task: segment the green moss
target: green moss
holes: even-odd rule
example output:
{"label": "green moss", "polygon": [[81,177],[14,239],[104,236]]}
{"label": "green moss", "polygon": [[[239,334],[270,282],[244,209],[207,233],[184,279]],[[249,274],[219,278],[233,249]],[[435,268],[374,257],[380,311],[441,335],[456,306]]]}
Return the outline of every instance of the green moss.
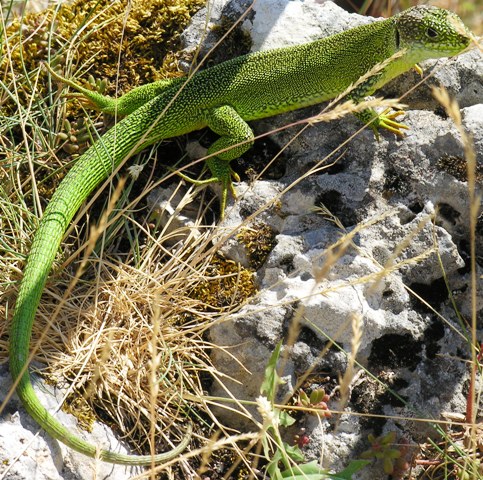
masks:
{"label": "green moss", "polygon": [[[79,83],[94,83],[94,88],[104,89],[106,94],[119,95],[139,85],[160,79],[182,75],[177,63],[180,35],[194,13],[204,4],[204,0],[75,0],[58,7],[27,15],[9,25],[0,43],[0,76],[2,83],[0,90],[0,115],[9,122],[3,132],[5,139],[16,148],[20,158],[27,158],[25,150],[29,148],[36,170],[37,187],[41,197],[49,197],[65,174],[65,163],[87,148],[94,133],[87,130],[90,121],[83,122],[86,116],[78,101],[68,101],[66,110],[57,99],[58,87],[52,83],[45,69],[39,68],[42,62],[47,62],[55,68],[60,68],[69,76],[73,75]],[[28,181],[31,175],[31,169],[26,162],[20,165],[20,176]],[[24,139],[26,135],[34,139],[28,146]],[[58,161],[52,162],[52,152],[56,152]],[[35,131],[43,131],[42,138],[37,138]],[[26,124],[22,128],[20,110]],[[98,79],[107,79],[105,85]]]}
{"label": "green moss", "polygon": [[262,266],[270,252],[271,252],[276,243],[276,233],[269,225],[257,223],[248,228],[242,228],[236,238],[245,246],[250,262],[250,266],[256,270]]}
{"label": "green moss", "polygon": [[[465,158],[461,156],[444,155],[437,161],[437,168],[453,176],[458,180],[463,182],[467,181],[467,163]],[[483,182],[483,169],[481,165],[477,165],[476,174],[476,181],[480,183]]]}
{"label": "green moss", "polygon": [[[66,61],[83,69],[87,68],[94,77],[106,78],[113,83],[107,93],[114,93],[116,81],[119,92],[124,92],[139,84],[148,83],[163,78],[181,75],[174,52],[179,48],[179,36],[188,23],[192,15],[204,4],[204,0],[127,0],[113,2],[109,0],[76,0],[70,4],[64,4],[57,11],[51,8],[39,13],[28,14],[21,20],[17,20],[7,29],[8,53],[6,41],[3,46],[2,68],[6,67],[8,56],[12,61],[8,69],[21,75],[35,70],[43,60],[65,65]],[[46,74],[42,72],[41,77],[46,79]]]}
{"label": "green moss", "polygon": [[92,432],[93,426],[96,420],[96,416],[89,403],[80,392],[72,392],[67,398],[62,406],[62,410],[67,413],[71,414],[76,417],[78,426],[82,429],[88,432]]}
{"label": "green moss", "polygon": [[222,310],[231,306],[240,304],[255,294],[257,290],[254,279],[253,271],[244,268],[234,261],[227,260],[220,256],[215,256],[207,269],[204,273],[206,280],[202,282],[191,292],[191,296],[199,300],[205,304],[208,309]]}

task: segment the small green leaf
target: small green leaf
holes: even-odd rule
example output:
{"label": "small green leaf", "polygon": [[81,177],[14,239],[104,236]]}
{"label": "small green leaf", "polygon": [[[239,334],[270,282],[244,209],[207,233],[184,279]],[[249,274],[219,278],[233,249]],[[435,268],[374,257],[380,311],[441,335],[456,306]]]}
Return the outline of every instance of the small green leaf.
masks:
{"label": "small green leaf", "polygon": [[279,468],[276,465],[272,472],[270,472],[269,473],[267,468],[267,471],[269,474],[271,480],[283,480],[283,478]]}
{"label": "small green leaf", "polygon": [[107,80],[105,79],[103,79],[99,81],[98,89],[100,93],[104,93],[106,91],[107,85]]}
{"label": "small green leaf", "polygon": [[285,470],[282,474],[283,480],[300,480],[304,479],[315,480],[321,480],[327,478],[327,472],[319,467],[316,461],[313,461],[308,463],[300,465],[295,465],[290,469]]}
{"label": "small green leaf", "polygon": [[389,458],[396,459],[401,457],[401,451],[394,448],[395,449],[388,449],[386,453],[386,456]]}
{"label": "small green leaf", "polygon": [[270,459],[270,450],[267,437],[265,434],[262,439],[262,444],[264,455],[267,460]]}
{"label": "small green leaf", "polygon": [[322,389],[317,389],[313,391],[312,392],[310,396],[310,402],[312,405],[316,405],[320,403],[325,395],[325,391]]}
{"label": "small green leaf", "polygon": [[392,430],[393,431],[390,431],[384,436],[380,439],[381,443],[385,445],[391,444],[395,442],[396,438],[396,432]]}
{"label": "small green leaf", "polygon": [[277,363],[279,358],[282,345],[280,341],[277,345],[270,358],[267,366],[265,370],[264,380],[261,386],[261,394],[264,395],[273,403],[278,385],[283,384],[283,382],[277,373]]}
{"label": "small green leaf", "polygon": [[283,442],[283,446],[286,453],[293,461],[298,462],[302,462],[305,458],[302,452],[298,446],[293,446]]}
{"label": "small green leaf", "polygon": [[392,459],[388,457],[385,457],[383,461],[383,468],[385,473],[389,475],[390,474],[392,474],[394,469],[394,465]]}
{"label": "small green leaf", "polygon": [[308,396],[307,395],[305,391],[301,390],[300,391],[299,396],[300,402],[304,405],[309,405],[310,401]]}
{"label": "small green leaf", "polygon": [[354,460],[341,472],[333,474],[319,467],[316,461],[314,461],[301,465],[296,465],[292,468],[281,473],[283,480],[325,480],[329,479],[334,480],[353,480],[352,476],[371,462],[360,460]]}
{"label": "small green leaf", "polygon": [[272,460],[270,462],[267,466],[266,470],[271,479],[275,479],[278,480],[282,478],[282,476],[279,466],[278,468],[278,464],[282,457],[280,452],[278,449],[273,456]]}
{"label": "small green leaf", "polygon": [[329,477],[324,473],[308,474],[292,474],[292,473],[288,471],[286,472],[287,476],[282,476],[283,480],[325,480]]}
{"label": "small green leaf", "polygon": [[334,474],[328,474],[328,478],[329,477],[334,480],[352,480],[352,476],[371,462],[367,460],[352,460],[346,468],[342,471],[338,473]]}
{"label": "small green leaf", "polygon": [[280,425],[286,427],[290,426],[294,424],[296,420],[286,411],[285,410],[281,410],[280,412],[279,410],[279,415]]}

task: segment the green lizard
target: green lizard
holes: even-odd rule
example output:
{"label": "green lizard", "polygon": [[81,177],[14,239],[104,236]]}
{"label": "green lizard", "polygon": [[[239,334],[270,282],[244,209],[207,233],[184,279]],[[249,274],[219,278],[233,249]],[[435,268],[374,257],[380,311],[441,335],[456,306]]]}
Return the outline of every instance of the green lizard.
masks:
{"label": "green lizard", "polygon": [[[352,29],[311,43],[241,56],[197,73],[190,78],[156,82],[135,89],[118,99],[106,97],[61,78],[67,84],[78,90],[102,111],[125,117],[82,155],[55,191],[36,232],[20,286],[11,329],[10,346],[10,368],[14,380],[18,380],[17,393],[27,411],[47,433],[75,450],[92,457],[97,456],[107,462],[126,464],[151,464],[153,458],[149,456],[132,456],[101,450],[73,435],[41,405],[33,389],[27,368],[32,325],[46,280],[62,238],[73,216],[92,191],[128,156],[157,141],[208,127],[221,137],[209,147],[207,164],[213,176],[203,183],[217,182],[221,184],[221,212],[225,208],[228,192],[233,192],[232,179],[238,179],[230,167],[230,161],[240,156],[252,146],[254,135],[247,122],[315,104],[336,97],[376,65],[389,59],[398,51],[401,55],[388,63],[383,69],[360,84],[348,95],[356,102],[425,59],[457,55],[469,45],[471,37],[458,16],[445,10],[432,7],[419,6],[411,8],[390,18]],[[396,113],[378,115],[374,110],[367,110],[358,116],[376,130],[383,128],[398,134],[405,126],[395,121]],[[175,449],[154,457],[156,463],[175,457],[186,447],[190,433]]]}

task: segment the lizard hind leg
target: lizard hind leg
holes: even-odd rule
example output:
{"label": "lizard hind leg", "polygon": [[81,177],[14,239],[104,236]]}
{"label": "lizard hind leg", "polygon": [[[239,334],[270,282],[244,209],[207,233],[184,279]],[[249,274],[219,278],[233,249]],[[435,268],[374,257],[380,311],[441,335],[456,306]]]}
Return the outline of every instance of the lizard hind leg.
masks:
{"label": "lizard hind leg", "polygon": [[46,69],[54,79],[74,89],[76,93],[70,94],[77,98],[89,108],[112,115],[127,116],[157,96],[161,95],[177,82],[180,83],[180,79],[165,79],[140,86],[119,97],[111,97],[90,89],[86,88],[72,80],[62,76],[46,63],[43,64]]}
{"label": "lizard hind leg", "polygon": [[254,140],[254,134],[250,127],[236,111],[233,107],[226,105],[212,109],[206,113],[206,123],[209,128],[221,136],[208,149],[207,153],[209,157],[206,163],[213,177],[203,183],[210,183],[217,182],[221,184],[220,212],[223,218],[229,191],[235,198],[235,192],[233,186],[232,179],[239,182],[239,177],[232,169],[229,163],[240,156],[253,146]]}

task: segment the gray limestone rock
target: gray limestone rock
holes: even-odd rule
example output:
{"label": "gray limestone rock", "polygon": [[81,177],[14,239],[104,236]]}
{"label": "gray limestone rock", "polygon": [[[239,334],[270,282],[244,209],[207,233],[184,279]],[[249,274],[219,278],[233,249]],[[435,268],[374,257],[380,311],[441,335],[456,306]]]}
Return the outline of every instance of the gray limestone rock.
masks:
{"label": "gray limestone rock", "polygon": [[[367,412],[412,418],[439,418],[444,410],[465,412],[464,386],[468,372],[463,362],[454,361],[459,352],[470,352],[460,334],[461,327],[449,297],[450,291],[459,310],[468,318],[470,312],[468,263],[469,205],[462,138],[425,85],[403,100],[410,105],[403,120],[411,129],[403,139],[384,132],[378,143],[369,129],[344,143],[361,125],[352,117],[310,127],[294,140],[294,128],[272,134],[271,138],[284,153],[277,161],[285,163],[285,174],[265,184],[275,183],[281,195],[277,207],[270,203],[262,218],[277,230],[276,245],[256,276],[261,291],[255,300],[234,317],[211,329],[212,341],[228,348],[229,354],[213,354],[214,366],[234,379],[223,386],[215,382],[211,394],[226,396],[225,386],[235,398],[253,401],[259,393],[264,368],[278,340],[286,339],[294,321],[300,330],[293,347],[287,347],[286,389],[294,388],[300,375],[310,368],[335,380],[345,371],[353,340],[352,323],[354,315],[361,318],[362,334],[357,361],[404,400],[391,399],[363,372],[353,384],[350,400],[340,422],[304,417],[297,426],[305,428],[311,440],[306,452],[310,458],[319,458],[323,445],[325,467],[340,469],[368,447],[367,434],[392,431],[414,443],[436,434],[430,424],[410,421],[372,420],[349,415],[353,412]],[[272,20],[274,36],[265,29],[252,37],[254,45],[273,48],[286,43],[286,38],[309,38],[314,31],[330,32],[358,24],[360,17],[341,12],[331,3],[265,1],[245,25],[254,26],[268,22],[270,7],[281,14]],[[435,71],[428,84],[446,87],[460,102],[463,126],[473,139],[479,172],[483,162],[482,102],[483,60],[476,50],[455,58],[423,63],[424,72]],[[315,114],[321,110],[319,106],[253,123],[257,135]],[[232,225],[248,217],[242,212],[255,212],[260,204],[249,206],[243,193],[261,186],[256,182],[257,187],[243,183],[237,186],[246,204],[235,202],[225,223]],[[421,79],[411,71],[387,85],[384,91],[392,97],[406,92]],[[247,418],[220,409],[219,414],[223,421],[238,428],[253,428]],[[478,328],[483,327],[483,305],[480,255],[477,274],[480,289],[477,304]],[[333,260],[333,244],[352,231],[352,243]],[[376,467],[358,478],[385,478],[381,468]],[[239,259],[235,239],[224,253]],[[325,356],[319,356],[330,340],[338,343]],[[481,217],[477,233],[477,252],[481,251]],[[324,167],[312,175],[302,178],[313,166]],[[329,406],[337,408],[337,393]],[[332,213],[322,214],[321,206]],[[384,266],[389,273],[380,274]]]}

